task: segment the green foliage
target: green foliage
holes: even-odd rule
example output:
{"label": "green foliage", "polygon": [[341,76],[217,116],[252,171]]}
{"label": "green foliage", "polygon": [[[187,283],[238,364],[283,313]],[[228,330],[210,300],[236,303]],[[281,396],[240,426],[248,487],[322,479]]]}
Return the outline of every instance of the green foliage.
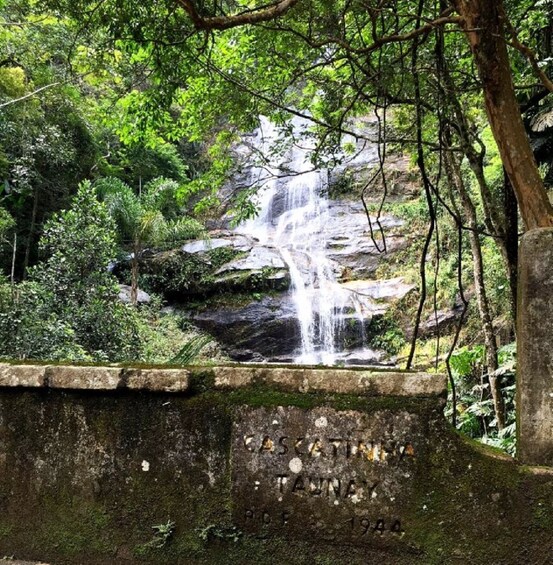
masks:
{"label": "green foliage", "polygon": [[210,217],[220,206],[218,191],[231,174],[234,163],[230,153],[231,146],[238,138],[232,131],[224,130],[215,136],[205,156],[206,163],[210,163],[206,169],[189,181],[182,184],[176,194],[178,202],[184,205],[198,195],[202,196],[194,203],[194,213],[199,216]]}
{"label": "green foliage", "polygon": [[203,230],[202,226],[194,219],[179,216],[175,200],[176,182],[162,178],[154,180],[147,184],[141,192],[137,194],[127,185],[117,178],[105,178],[96,182],[96,186],[105,202],[111,216],[117,225],[119,238],[122,246],[131,249],[131,302],[135,304],[139,278],[140,258],[145,246],[156,246],[170,242],[173,246],[188,238],[198,236]]}
{"label": "green foliage", "polygon": [[[123,100],[131,95],[136,85],[146,81],[144,62],[131,53],[116,47],[107,50],[105,33],[82,25],[83,21],[72,20],[58,10],[46,10],[43,2],[9,0],[0,6],[0,102],[3,106],[0,112],[0,202],[14,218],[18,242],[16,258],[16,277],[23,277],[28,266],[37,260],[37,244],[43,225],[53,213],[68,205],[75,188],[82,179],[106,176],[117,177],[138,190],[154,179],[163,177],[176,183],[174,190],[190,180],[190,176],[203,172],[203,166],[197,156],[199,148],[181,137],[170,142],[158,131],[138,140],[120,137],[122,114],[116,111],[115,99]],[[8,273],[11,255],[3,254],[0,266]],[[187,161],[194,163],[189,172]],[[130,129],[136,130],[135,125],[127,124]]]}
{"label": "green foliage", "polygon": [[[198,256],[184,257],[177,253],[169,252],[167,255],[157,258],[155,264],[146,263],[142,263],[141,268],[140,285],[147,290],[160,293],[164,292],[166,296],[170,296],[172,292],[176,292],[189,289],[194,283],[194,281],[202,278],[210,272],[210,267]],[[123,278],[126,275],[122,273]]]}
{"label": "green foliage", "polygon": [[330,198],[337,199],[344,196],[353,194],[355,190],[355,183],[354,176],[352,172],[347,170],[337,178],[334,182],[329,185],[328,193]]}
{"label": "green foliage", "polygon": [[235,227],[241,223],[256,216],[259,212],[259,207],[254,201],[253,197],[257,192],[257,187],[246,189],[239,191],[235,199],[234,206],[234,217],[232,218],[231,225]]}
{"label": "green foliage", "polygon": [[148,543],[144,545],[144,548],[151,549],[161,549],[166,546],[169,541],[174,533],[176,524],[173,521],[169,520],[165,523],[152,526],[152,529],[155,531],[154,536]]}
{"label": "green foliage", "polygon": [[155,179],[148,183],[140,194],[136,194],[133,189],[119,179],[113,178],[106,178],[96,181],[95,186],[106,205],[118,228],[118,234],[122,243],[130,246],[133,251],[140,253],[144,245],[158,245],[168,241],[173,243],[200,236],[203,232],[203,226],[197,221],[192,218],[180,216],[180,211],[175,199],[178,184],[174,181],[162,178]]}
{"label": "green foliage", "polygon": [[150,194],[138,195],[127,185],[118,178],[105,178],[96,182],[95,187],[100,197],[105,203],[110,216],[117,226],[117,233],[122,242],[134,245],[136,241],[140,245],[144,242],[150,242],[155,243],[161,240],[164,220],[163,215],[160,210],[155,208],[157,191]]}
{"label": "green foliage", "polygon": [[384,350],[391,355],[396,355],[405,344],[405,335],[394,318],[387,314],[379,317],[373,317],[367,330],[369,335],[368,345],[371,347]]}
{"label": "green foliage", "polygon": [[210,249],[207,253],[207,257],[210,264],[216,269],[220,268],[223,265],[237,258],[237,257],[243,253],[239,251],[230,246],[224,246],[213,249]]}
{"label": "green foliage", "polygon": [[13,218],[8,211],[1,207],[0,208],[0,242],[5,239],[8,232],[15,226],[15,222]]}
{"label": "green foliage", "polygon": [[[43,18],[38,25],[36,15],[30,13],[37,5],[11,0],[0,7],[0,59],[2,63],[0,70],[0,104],[5,104],[0,113],[0,200],[15,220],[18,243],[16,258],[16,273],[21,276],[25,266],[36,259],[36,246],[41,225],[55,211],[67,204],[73,188],[90,172],[97,154],[97,150],[91,125],[87,118],[86,104],[77,88],[66,82],[64,75],[63,52],[71,47],[70,23],[53,18]],[[43,87],[41,93],[17,101]],[[1,267],[8,268],[6,259]]]}
{"label": "green foliage", "polygon": [[200,353],[204,347],[213,341],[213,337],[206,335],[199,335],[187,341],[171,361],[172,363],[176,363],[184,365],[188,365],[194,363],[198,358]]}
{"label": "green foliage", "polygon": [[[45,258],[40,266],[35,267],[32,274],[34,279],[40,278],[44,282],[48,277],[48,283],[54,292],[80,292],[80,286],[92,282],[92,286],[103,287],[102,283],[107,280],[105,273],[107,264],[114,258],[116,252],[115,241],[115,226],[109,215],[106,206],[97,201],[96,192],[89,182],[82,182],[72,202],[71,208],[54,215],[45,226],[40,245],[40,251]],[[60,295],[61,300],[70,299],[70,295]]]}
{"label": "green foliage", "polygon": [[152,304],[140,307],[141,321],[141,330],[142,346],[140,352],[140,360],[147,363],[161,364],[165,363],[178,364],[187,364],[204,363],[224,358],[216,342],[209,336],[201,333],[187,322],[185,318],[176,313],[160,312],[159,306],[154,299]]}
{"label": "green foliage", "polygon": [[206,234],[203,224],[194,218],[188,217],[182,217],[166,224],[164,238],[165,245],[170,245],[172,246],[181,244],[184,241],[201,237]]}
{"label": "green foliage", "polygon": [[[159,293],[167,297],[189,294],[204,293],[211,289],[214,273],[224,264],[239,256],[241,252],[229,247],[223,247],[210,250],[205,253],[190,254],[178,251],[169,251],[165,253],[161,253],[151,259],[142,261],[141,265],[140,286],[148,291]],[[129,276],[125,271],[129,270],[125,268],[120,271],[120,275],[124,280]]]}
{"label": "green foliage", "polygon": [[53,312],[62,312],[74,329],[76,341],[96,359],[108,359],[112,360],[130,358],[139,348],[139,321],[130,309],[118,301],[119,289],[115,279],[106,269],[116,254],[114,225],[109,216],[106,207],[97,200],[95,190],[86,182],[81,184],[70,209],[54,216],[46,225],[40,247],[46,258],[31,271],[31,279],[41,284],[52,297]]}
{"label": "green foliage", "polygon": [[140,356],[140,320],[133,310],[119,302],[117,281],[106,269],[115,254],[115,238],[114,227],[105,207],[97,201],[94,189],[86,182],[80,186],[71,208],[56,215],[47,223],[41,243],[44,259],[30,271],[30,281],[13,287],[3,286],[0,323],[2,347],[0,354],[5,357],[86,360],[121,360]]}
{"label": "green foliage", "polygon": [[93,358],[76,342],[75,333],[71,325],[62,317],[58,315],[52,306],[52,296],[39,284],[31,282],[27,282],[18,284],[16,289],[5,283],[0,284],[0,357],[18,359],[40,359],[89,361]]}
{"label": "green foliage", "polygon": [[[458,400],[458,429],[470,436],[478,439],[487,444],[501,448],[514,455],[515,447],[516,426],[515,417],[515,405],[516,344],[512,343],[500,348],[498,357],[499,367],[495,374],[501,381],[501,387],[507,410],[506,426],[503,430],[498,431],[496,422],[486,374],[483,369],[485,352],[483,346],[467,347],[460,348],[451,358],[451,367],[457,390]],[[451,407],[447,412],[451,415]]]}
{"label": "green foliage", "polygon": [[0,92],[5,96],[11,98],[15,98],[23,96],[26,91],[26,84],[25,86],[26,79],[24,70],[18,67],[0,68]]}
{"label": "green foliage", "polygon": [[421,194],[417,199],[405,202],[395,203],[387,206],[388,211],[391,205],[393,207],[393,212],[402,219],[409,225],[416,227],[426,227],[428,219],[428,207],[423,194]]}
{"label": "green foliage", "polygon": [[174,144],[162,142],[157,145],[150,147],[139,144],[121,147],[114,157],[110,157],[109,162],[102,166],[103,176],[115,176],[127,184],[137,189],[160,177],[181,183],[187,179],[187,167]]}
{"label": "green foliage", "polygon": [[40,247],[44,258],[30,272],[30,281],[13,285],[0,283],[0,357],[23,359],[40,359],[86,361],[129,361],[167,362],[175,358],[182,362],[192,362],[210,342],[211,338],[182,330],[182,320],[176,316],[159,316],[159,305],[155,300],[151,306],[139,310],[120,302],[118,280],[107,270],[116,253],[115,226],[105,204],[97,201],[95,189],[85,181],[79,188],[70,209],[57,214],[46,224]]}
{"label": "green foliage", "polygon": [[473,379],[478,367],[482,365],[484,361],[484,348],[481,344],[472,348],[466,347],[461,348],[452,355],[450,362],[451,368],[454,374],[457,379]]}

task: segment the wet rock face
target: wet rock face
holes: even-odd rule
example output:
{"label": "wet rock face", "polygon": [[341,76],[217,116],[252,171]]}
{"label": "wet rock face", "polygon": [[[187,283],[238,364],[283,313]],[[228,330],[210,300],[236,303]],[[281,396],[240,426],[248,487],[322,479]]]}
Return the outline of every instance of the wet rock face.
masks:
{"label": "wet rock face", "polygon": [[284,294],[276,297],[265,296],[261,300],[252,302],[242,307],[232,306],[224,307],[191,314],[192,321],[198,326],[212,335],[227,347],[228,353],[234,360],[241,361],[258,360],[275,357],[281,355],[291,355],[296,349],[300,339],[299,326],[294,306],[288,295]]}
{"label": "wet rock face", "polygon": [[193,240],[181,247],[183,252],[193,254],[200,253],[204,253],[211,250],[223,247],[228,247],[236,249],[238,251],[247,252],[251,250],[255,243],[252,239],[246,236],[233,234],[227,231],[220,232],[215,232],[213,237],[206,239]]}
{"label": "wet rock face", "polygon": [[383,410],[368,414],[352,411],[339,412],[327,407],[307,411],[296,408],[256,408],[243,407],[234,423],[232,442],[232,476],[233,520],[246,532],[258,534],[274,534],[352,544],[394,543],[403,536],[402,508],[409,502],[417,472],[417,459],[423,455],[426,443],[419,416],[404,411],[394,412]]}
{"label": "wet rock face", "polygon": [[[187,242],[181,249],[181,260],[200,265],[195,269],[175,269],[175,276],[163,275],[170,293],[162,291],[166,298],[181,303],[223,294],[222,302],[227,306],[192,314],[193,321],[220,341],[234,360],[299,360],[312,363],[382,362],[381,352],[367,351],[367,330],[373,317],[382,315],[393,301],[400,299],[412,288],[401,280],[383,281],[375,280],[375,273],[383,258],[406,246],[406,238],[398,232],[404,222],[390,215],[368,218],[366,209],[359,197],[359,185],[367,182],[378,163],[378,150],[375,119],[370,117],[357,120],[353,126],[362,136],[349,141],[357,145],[354,154],[338,153],[339,166],[331,170],[314,168],[310,158],[310,142],[287,145],[280,137],[279,129],[261,116],[260,127],[251,135],[243,136],[234,148],[236,174],[221,193],[225,201],[242,186],[257,185],[259,216],[233,229],[230,214],[211,231],[208,239]],[[309,124],[295,118],[290,125],[301,138]],[[261,163],[259,157],[261,153],[273,156]],[[248,294],[253,302],[243,306]],[[375,143],[360,140],[368,135]],[[332,190],[337,182],[344,190]],[[267,293],[272,295],[261,301],[260,296]],[[355,348],[361,354],[349,356]]]}
{"label": "wet rock face", "polygon": [[[258,305],[238,306],[194,317],[202,327],[233,346],[232,357],[238,361],[263,357],[268,360],[288,360],[292,357],[308,363],[380,362],[380,352],[363,351],[360,355],[348,356],[352,349],[363,350],[367,345],[366,328],[373,317],[382,315],[392,301],[402,298],[412,288],[399,281],[395,285],[373,279],[383,257],[405,247],[406,239],[398,229],[404,224],[400,219],[384,214],[378,218],[367,218],[367,210],[360,198],[361,191],[371,204],[383,195],[379,186],[376,196],[371,190],[378,188],[369,181],[380,168],[378,124],[375,116],[360,117],[348,125],[358,134],[345,140],[354,152],[338,150],[333,169],[315,167],[312,158],[315,147],[307,134],[309,123],[295,116],[288,125],[297,143],[288,143],[279,127],[260,115],[258,128],[250,135],[245,135],[233,146],[235,173],[220,193],[223,201],[229,201],[242,188],[255,186],[258,190],[258,217],[243,223],[233,230],[230,214],[218,226],[227,228],[227,235],[220,229],[211,233],[213,245],[230,247],[230,238],[245,238],[250,244],[243,254],[218,267],[208,283],[220,293],[246,293],[254,289],[257,296],[264,291],[287,291],[295,302],[296,324],[290,324],[287,313],[278,325],[274,316]],[[388,194],[393,194],[395,180],[402,186],[409,173],[409,161],[399,155],[382,175]],[[251,322],[259,326],[268,323],[270,347],[257,326],[247,331],[245,326],[254,311],[260,316]],[[200,252],[207,247],[199,242],[190,242],[183,248],[187,252]],[[255,286],[255,277],[268,271],[272,270],[263,287]],[[227,337],[221,316],[223,312],[231,317]],[[292,335],[284,335],[277,326],[294,328]],[[292,300],[288,296],[277,300],[289,304]]]}
{"label": "wet rock face", "polygon": [[[402,248],[405,244],[405,238],[394,233],[395,229],[401,227],[404,222],[392,216],[383,215],[378,222],[372,217],[374,240],[371,236],[370,225],[361,202],[345,200],[329,201],[329,217],[320,236],[327,242],[327,255],[336,265],[338,274],[348,271],[348,276],[356,279],[370,277],[378,266],[383,255],[392,253]],[[183,252],[200,256],[212,250],[225,247],[244,253],[244,256],[230,262],[219,269],[218,274],[268,268],[287,270],[286,265],[277,249],[262,245],[253,237],[224,230],[215,230],[208,239],[194,240],[189,242],[182,247]],[[284,196],[277,194],[272,205],[271,214],[275,226],[284,209],[282,202]],[[384,241],[379,229],[383,229]]]}
{"label": "wet rock face", "polygon": [[[226,349],[228,355],[235,361],[255,361],[292,362],[299,353],[301,341],[301,332],[295,306],[290,294],[280,293],[273,296],[265,296],[244,305],[231,305],[208,309],[201,312],[189,312],[188,314],[195,325],[214,336]],[[344,315],[343,323],[336,337],[338,342],[347,344],[348,353],[344,354],[342,361],[348,364],[364,364],[375,365],[386,364],[383,352],[363,349],[370,326],[371,316],[379,316],[386,310],[387,304],[375,304],[374,311],[367,313],[366,319],[361,319],[354,313]]]}
{"label": "wet rock face", "polygon": [[[324,227],[324,236],[327,241],[327,256],[337,263],[343,270],[347,269],[353,278],[364,278],[372,275],[378,266],[383,255],[392,253],[402,248],[405,244],[405,238],[389,233],[395,228],[402,226],[402,221],[387,214],[381,217],[378,224],[372,217],[374,240],[371,236],[370,225],[361,202],[343,200],[330,202],[330,220]],[[382,229],[385,235],[385,240],[383,240],[379,229]]]}
{"label": "wet rock face", "polygon": [[[403,279],[375,280],[371,278],[381,259],[384,249],[382,240],[372,241],[366,215],[360,203],[339,201],[330,203],[330,214],[321,236],[327,243],[327,253],[337,277],[347,279],[341,287],[351,293],[351,304],[340,313],[341,322],[336,334],[336,349],[350,351],[366,346],[366,330],[372,318],[384,314],[390,303],[405,296],[414,287],[404,283]],[[275,296],[252,299],[252,303],[229,306],[191,314],[193,321],[225,345],[231,358],[238,361],[276,360],[291,361],[299,354],[301,347],[301,333],[296,307],[289,292],[282,292]],[[290,275],[287,265],[277,248],[260,244],[252,237],[222,232],[218,232],[211,242],[214,247],[232,247],[243,250],[242,255],[218,267],[210,281],[211,288],[223,292],[247,292],[253,289],[286,291],[290,286]],[[370,357],[365,350],[361,356],[344,354],[340,362],[379,364],[383,362],[382,352],[371,352]],[[207,252],[209,242],[194,241],[187,244],[182,250],[199,255]],[[385,253],[392,253],[405,244],[402,237],[387,235]],[[401,225],[401,221],[389,216],[383,216],[379,223],[387,234]],[[307,270],[309,259],[301,256],[296,258],[298,268]],[[353,305],[363,301],[363,316]],[[263,285],[256,284],[257,276],[263,279]],[[318,315],[315,311],[315,324]]]}

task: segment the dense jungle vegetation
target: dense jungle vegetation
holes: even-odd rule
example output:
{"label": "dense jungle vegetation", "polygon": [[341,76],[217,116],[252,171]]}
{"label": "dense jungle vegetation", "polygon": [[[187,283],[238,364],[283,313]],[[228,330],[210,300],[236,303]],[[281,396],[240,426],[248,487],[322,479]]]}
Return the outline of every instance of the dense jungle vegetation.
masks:
{"label": "dense jungle vegetation", "polygon": [[[142,255],[146,249],[173,249],[189,239],[204,237],[212,220],[230,213],[235,223],[256,213],[253,186],[238,187],[223,202],[219,190],[235,171],[231,148],[241,134],[254,130],[260,115],[267,115],[286,133],[292,116],[305,116],[313,126],[305,135],[316,139],[313,166],[335,167],[337,150],[353,151],[350,140],[363,141],[353,125],[358,117],[376,115],[380,163],[363,186],[343,184],[341,191],[363,200],[373,219],[386,210],[404,218],[420,236],[403,254],[403,275],[417,281],[418,293],[396,315],[412,317],[417,328],[422,318],[456,302],[460,313],[453,328],[423,341],[401,335],[394,320],[383,322],[383,342],[394,347],[406,367],[431,366],[450,375],[453,401],[449,410],[458,428],[503,447],[513,449],[517,241],[522,229],[553,224],[553,212],[546,192],[550,179],[553,116],[550,77],[553,58],[553,1],[373,0],[369,1],[283,0],[275,3],[173,0],[139,2],[132,0],[2,0],[0,4],[0,230],[2,279],[0,283],[0,356],[4,358],[103,361],[185,362],[201,351],[209,360],[223,354],[182,317],[162,313],[162,299],[156,298],[148,305],[136,305]],[[408,202],[388,200],[387,156],[400,153],[407,155],[418,172],[419,194]],[[107,267],[115,261],[128,263],[129,296],[123,303],[115,274]]]}

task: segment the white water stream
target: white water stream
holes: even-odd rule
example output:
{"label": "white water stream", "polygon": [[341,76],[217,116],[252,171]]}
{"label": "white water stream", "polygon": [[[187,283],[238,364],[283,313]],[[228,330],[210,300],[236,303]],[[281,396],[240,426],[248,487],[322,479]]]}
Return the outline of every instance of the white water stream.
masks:
{"label": "white water stream", "polygon": [[251,183],[262,187],[257,196],[258,216],[242,224],[237,231],[253,236],[263,245],[277,248],[288,267],[291,279],[291,292],[297,313],[301,334],[301,350],[294,361],[306,364],[334,364],[344,352],[344,344],[338,343],[346,318],[358,317],[360,329],[364,327],[364,312],[366,308],[363,298],[339,284],[339,267],[326,256],[327,244],[324,227],[329,220],[329,204],[324,192],[328,174],[326,169],[315,169],[310,161],[310,155],[314,148],[308,137],[302,135],[308,123],[298,118],[293,118],[292,125],[295,143],[275,154],[275,147],[282,145],[277,128],[267,118],[261,118],[261,126],[257,131],[253,145],[257,153],[266,156],[273,155],[261,164],[252,168]]}

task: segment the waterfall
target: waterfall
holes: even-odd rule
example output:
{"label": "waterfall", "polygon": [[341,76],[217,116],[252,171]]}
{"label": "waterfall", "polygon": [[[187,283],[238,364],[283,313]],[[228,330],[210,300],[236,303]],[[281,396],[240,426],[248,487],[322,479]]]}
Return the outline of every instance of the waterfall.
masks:
{"label": "waterfall", "polygon": [[295,306],[301,334],[301,346],[297,353],[295,362],[307,364],[335,364],[344,350],[344,345],[339,343],[346,321],[357,317],[357,324],[363,329],[365,320],[363,300],[356,294],[339,283],[340,267],[327,257],[327,244],[324,227],[329,220],[329,203],[325,193],[328,175],[328,170],[313,168],[310,158],[315,145],[305,133],[308,124],[306,120],[294,117],[291,124],[294,142],[286,147],[276,126],[263,116],[253,142],[254,152],[267,158],[252,168],[250,182],[260,187],[257,197],[258,216],[242,224],[237,231],[256,237],[260,244],[277,248],[289,270],[291,281],[291,297]]}

